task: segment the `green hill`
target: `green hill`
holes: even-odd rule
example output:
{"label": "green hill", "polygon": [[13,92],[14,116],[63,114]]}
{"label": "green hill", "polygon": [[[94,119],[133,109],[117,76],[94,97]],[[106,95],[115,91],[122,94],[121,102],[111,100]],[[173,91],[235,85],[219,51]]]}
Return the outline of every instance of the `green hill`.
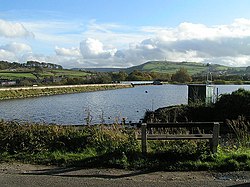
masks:
{"label": "green hill", "polygon": [[230,67],[217,64],[210,64],[209,67],[205,63],[187,62],[180,62],[162,61],[150,61],[143,64],[136,66],[131,67],[126,69],[126,72],[130,73],[131,72],[135,70],[143,71],[148,72],[156,72],[173,74],[174,73],[181,68],[183,68],[187,69],[188,73],[192,75],[199,73],[206,72],[207,72],[208,68],[209,68],[211,72],[225,72],[235,74],[239,73],[243,71],[245,72],[246,67]]}

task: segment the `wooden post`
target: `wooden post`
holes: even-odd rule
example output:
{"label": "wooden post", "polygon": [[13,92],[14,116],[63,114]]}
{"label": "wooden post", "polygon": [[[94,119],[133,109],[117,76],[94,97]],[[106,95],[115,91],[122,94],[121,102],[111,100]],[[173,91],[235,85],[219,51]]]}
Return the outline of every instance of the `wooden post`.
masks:
{"label": "wooden post", "polygon": [[217,148],[219,143],[219,134],[220,124],[217,122],[215,122],[213,128],[213,135],[211,143],[210,147],[211,146],[212,153],[216,153],[217,152]]}
{"label": "wooden post", "polygon": [[142,153],[145,154],[147,153],[147,124],[146,123],[142,123],[141,128],[141,139],[142,149]]}

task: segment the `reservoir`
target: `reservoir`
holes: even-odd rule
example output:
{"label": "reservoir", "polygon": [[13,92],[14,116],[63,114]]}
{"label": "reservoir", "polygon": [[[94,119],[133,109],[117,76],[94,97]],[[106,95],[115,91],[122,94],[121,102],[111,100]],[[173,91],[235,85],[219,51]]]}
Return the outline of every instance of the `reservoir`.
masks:
{"label": "reservoir", "polygon": [[[126,122],[138,122],[144,115],[145,111],[150,110],[154,110],[163,107],[180,104],[187,104],[188,100],[187,91],[187,85],[174,85],[168,84],[166,85],[158,85],[136,86],[132,88],[126,88],[122,89],[80,93],[72,94],[58,95],[35,98],[8,100],[0,101],[0,119],[9,120],[14,120],[26,122],[51,123],[70,125],[76,125],[85,124],[88,119],[90,124],[122,122],[122,118],[126,118]],[[220,94],[226,93],[230,93],[240,88],[244,88],[250,91],[250,85],[216,85]]]}

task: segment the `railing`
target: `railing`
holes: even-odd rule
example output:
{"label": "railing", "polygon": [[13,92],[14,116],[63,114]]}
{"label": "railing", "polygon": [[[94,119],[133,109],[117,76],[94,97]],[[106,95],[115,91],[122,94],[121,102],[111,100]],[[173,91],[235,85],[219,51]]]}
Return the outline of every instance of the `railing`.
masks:
{"label": "railing", "polygon": [[[147,140],[174,140],[195,139],[209,139],[210,143],[210,148],[212,152],[212,153],[216,153],[219,141],[219,135],[220,123],[218,122],[180,122],[178,123],[143,123],[138,126],[141,128],[141,134],[136,136],[138,140],[139,138],[142,142],[142,153],[146,154],[147,152]],[[184,128],[192,132],[188,134],[161,134],[163,133],[155,134],[153,133],[154,129],[176,129],[179,128]],[[198,131],[198,133],[193,133],[193,131]],[[147,131],[151,131],[151,133],[147,133]],[[207,133],[202,133],[201,131],[205,132]]]}

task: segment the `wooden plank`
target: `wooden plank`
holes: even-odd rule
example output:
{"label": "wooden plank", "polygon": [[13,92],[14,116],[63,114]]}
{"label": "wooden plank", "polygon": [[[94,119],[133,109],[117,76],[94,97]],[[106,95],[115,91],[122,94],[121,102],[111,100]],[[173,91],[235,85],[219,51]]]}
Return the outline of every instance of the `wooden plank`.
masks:
{"label": "wooden plank", "polygon": [[171,123],[147,123],[147,128],[191,128],[195,127],[206,128],[210,128],[212,129],[214,125],[214,122],[183,122],[173,123],[169,122]]}
{"label": "wooden plank", "polygon": [[[188,134],[182,135],[178,134],[174,135],[166,134],[148,134],[147,136],[147,140],[176,140],[193,139],[211,139],[213,138],[213,134]],[[142,139],[141,135],[139,135],[138,134],[137,139]]]}

